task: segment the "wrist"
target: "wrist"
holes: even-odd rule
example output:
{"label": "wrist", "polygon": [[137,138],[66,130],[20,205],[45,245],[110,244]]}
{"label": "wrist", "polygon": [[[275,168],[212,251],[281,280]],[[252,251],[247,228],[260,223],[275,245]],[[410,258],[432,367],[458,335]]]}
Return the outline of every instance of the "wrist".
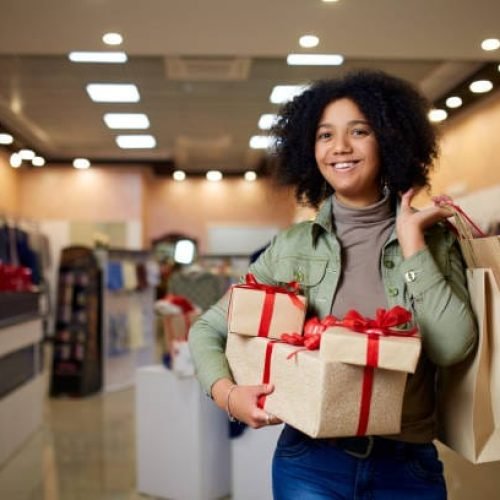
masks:
{"label": "wrist", "polygon": [[226,411],[226,401],[228,392],[231,387],[235,385],[234,381],[228,378],[221,378],[216,381],[212,386],[211,391],[211,396],[214,401],[218,407]]}

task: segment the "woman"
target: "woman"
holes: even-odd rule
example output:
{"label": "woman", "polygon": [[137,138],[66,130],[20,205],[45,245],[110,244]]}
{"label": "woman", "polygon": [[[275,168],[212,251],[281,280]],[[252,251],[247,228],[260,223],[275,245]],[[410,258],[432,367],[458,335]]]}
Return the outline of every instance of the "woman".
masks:
{"label": "woman", "polygon": [[[273,492],[276,499],[374,498],[409,499],[416,498],[445,499],[446,491],[442,467],[432,441],[435,437],[435,375],[437,366],[447,366],[463,360],[475,347],[476,332],[469,304],[462,260],[455,238],[443,222],[450,214],[438,199],[432,207],[417,212],[410,205],[416,190],[427,185],[430,165],[437,154],[436,135],[427,118],[427,103],[410,84],[383,73],[366,71],[347,75],[343,78],[316,83],[283,108],[273,132],[277,139],[277,174],[282,183],[294,186],[297,199],[320,209],[315,221],[300,223],[279,234],[266,251],[249,269],[261,283],[279,284],[298,279],[308,300],[310,312],[321,317],[331,314],[341,317],[352,308],[372,318],[377,308],[401,305],[412,311],[422,334],[423,352],[415,374],[408,377],[403,406],[401,434],[393,436],[376,436],[330,439],[313,439],[286,425],[278,442],[273,462]],[[190,333],[190,344],[201,383],[218,405],[237,419],[255,428],[279,422],[257,406],[258,396],[273,392],[273,386],[239,386],[234,384],[224,355],[227,299],[223,299],[197,322]]]}

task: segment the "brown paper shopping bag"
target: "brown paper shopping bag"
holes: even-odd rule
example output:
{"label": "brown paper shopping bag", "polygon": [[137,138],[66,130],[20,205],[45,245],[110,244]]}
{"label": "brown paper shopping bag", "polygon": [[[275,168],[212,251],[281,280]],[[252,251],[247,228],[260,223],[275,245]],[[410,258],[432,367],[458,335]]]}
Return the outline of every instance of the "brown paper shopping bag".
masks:
{"label": "brown paper shopping bag", "polygon": [[458,210],[455,217],[461,246],[467,265],[467,279],[471,302],[478,324],[479,339],[476,353],[461,364],[443,370],[441,374],[439,405],[440,440],[473,463],[481,463],[500,460],[500,237],[496,236],[491,237],[473,238],[467,216]]}

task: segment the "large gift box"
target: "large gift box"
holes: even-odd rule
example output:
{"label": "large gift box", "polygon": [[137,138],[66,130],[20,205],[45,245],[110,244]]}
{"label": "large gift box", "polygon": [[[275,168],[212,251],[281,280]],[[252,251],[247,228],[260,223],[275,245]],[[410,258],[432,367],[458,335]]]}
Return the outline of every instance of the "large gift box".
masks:
{"label": "large gift box", "polygon": [[257,283],[253,275],[247,274],[246,283],[233,286],[230,299],[228,313],[228,331],[242,335],[274,338],[279,339],[284,332],[302,332],[304,322],[306,306],[306,299],[298,293],[297,285],[293,283],[286,287],[273,286]]}
{"label": "large gift box", "polygon": [[[291,336],[283,336],[287,342],[258,338],[249,338],[229,333],[226,353],[235,381],[243,385],[253,385],[271,382],[275,387],[274,392],[260,401],[260,406],[285,422],[314,438],[338,437],[343,436],[396,434],[400,432],[402,406],[407,374],[415,364],[419,353],[412,348],[413,357],[404,371],[380,368],[375,354],[371,353],[375,367],[329,360],[331,352],[322,346],[328,346],[327,337],[336,336],[339,330],[322,325],[322,333],[306,332],[302,342],[295,336],[296,344],[305,344],[308,348],[286,343],[295,341]],[[361,333],[355,333],[365,341],[365,360],[370,349],[366,347],[368,335]],[[377,343],[384,344],[388,336],[379,332]],[[414,345],[416,339],[408,337],[410,345]],[[319,346],[319,350],[308,350]]]}

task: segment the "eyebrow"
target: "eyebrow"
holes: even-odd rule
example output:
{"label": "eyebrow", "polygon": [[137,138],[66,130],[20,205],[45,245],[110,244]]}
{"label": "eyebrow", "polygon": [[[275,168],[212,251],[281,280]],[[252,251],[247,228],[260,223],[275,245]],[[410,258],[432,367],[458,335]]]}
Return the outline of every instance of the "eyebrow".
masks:
{"label": "eyebrow", "polygon": [[[359,119],[361,120],[353,120],[347,123],[348,126],[351,126],[360,124],[370,126],[370,124],[368,121]],[[317,128],[319,129],[320,128],[324,127],[331,128],[332,126],[331,124],[327,123],[320,123]]]}

